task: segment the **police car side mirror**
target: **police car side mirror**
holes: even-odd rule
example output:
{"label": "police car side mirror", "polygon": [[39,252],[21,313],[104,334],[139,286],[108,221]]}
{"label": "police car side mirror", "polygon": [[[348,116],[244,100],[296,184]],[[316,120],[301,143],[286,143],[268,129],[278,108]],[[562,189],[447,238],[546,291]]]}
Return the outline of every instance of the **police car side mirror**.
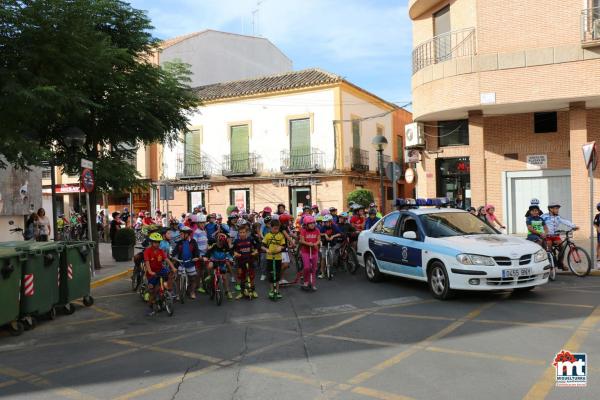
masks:
{"label": "police car side mirror", "polygon": [[417,239],[417,235],[416,232],[412,231],[407,231],[402,234],[402,236],[403,238],[411,240],[415,240]]}

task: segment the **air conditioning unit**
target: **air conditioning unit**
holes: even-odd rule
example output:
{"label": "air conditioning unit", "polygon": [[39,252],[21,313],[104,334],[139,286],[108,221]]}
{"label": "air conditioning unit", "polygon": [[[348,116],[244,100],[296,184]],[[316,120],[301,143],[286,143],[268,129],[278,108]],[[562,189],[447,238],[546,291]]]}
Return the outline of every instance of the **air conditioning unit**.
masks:
{"label": "air conditioning unit", "polygon": [[417,122],[405,125],[405,144],[406,148],[425,147],[425,142],[424,127],[423,123],[415,123]]}

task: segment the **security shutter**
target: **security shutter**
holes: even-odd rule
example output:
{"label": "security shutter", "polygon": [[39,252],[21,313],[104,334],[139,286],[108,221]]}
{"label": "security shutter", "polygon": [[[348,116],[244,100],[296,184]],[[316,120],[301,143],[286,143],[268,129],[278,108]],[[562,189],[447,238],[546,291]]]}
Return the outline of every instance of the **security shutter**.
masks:
{"label": "security shutter", "polygon": [[310,118],[290,120],[290,164],[293,169],[306,168],[310,166],[310,155],[311,151],[310,146],[310,121]]}
{"label": "security shutter", "polygon": [[231,126],[231,170],[237,172],[247,171],[249,168],[249,129],[248,125]]}

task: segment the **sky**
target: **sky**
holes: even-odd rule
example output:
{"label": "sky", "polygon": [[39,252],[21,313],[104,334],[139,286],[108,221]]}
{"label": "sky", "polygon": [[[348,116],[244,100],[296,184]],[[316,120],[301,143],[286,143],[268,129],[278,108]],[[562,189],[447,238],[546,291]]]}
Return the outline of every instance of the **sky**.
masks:
{"label": "sky", "polygon": [[[342,76],[351,82],[391,102],[401,105],[410,102],[411,52],[412,47],[411,26],[407,11],[407,0],[130,0],[133,7],[147,11],[155,29],[153,33],[157,38],[165,39],[204,29],[212,29],[248,35],[257,34],[269,39],[293,61],[295,70],[317,67]],[[253,19],[253,11],[257,9],[257,2],[260,2],[259,11]]]}

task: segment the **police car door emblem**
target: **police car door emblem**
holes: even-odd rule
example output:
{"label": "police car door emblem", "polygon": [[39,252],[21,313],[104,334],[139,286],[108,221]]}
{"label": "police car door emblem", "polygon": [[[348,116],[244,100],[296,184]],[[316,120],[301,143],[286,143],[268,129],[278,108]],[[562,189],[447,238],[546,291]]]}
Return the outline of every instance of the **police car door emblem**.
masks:
{"label": "police car door emblem", "polygon": [[403,261],[407,261],[408,259],[408,251],[407,247],[403,247],[402,250],[402,259]]}

